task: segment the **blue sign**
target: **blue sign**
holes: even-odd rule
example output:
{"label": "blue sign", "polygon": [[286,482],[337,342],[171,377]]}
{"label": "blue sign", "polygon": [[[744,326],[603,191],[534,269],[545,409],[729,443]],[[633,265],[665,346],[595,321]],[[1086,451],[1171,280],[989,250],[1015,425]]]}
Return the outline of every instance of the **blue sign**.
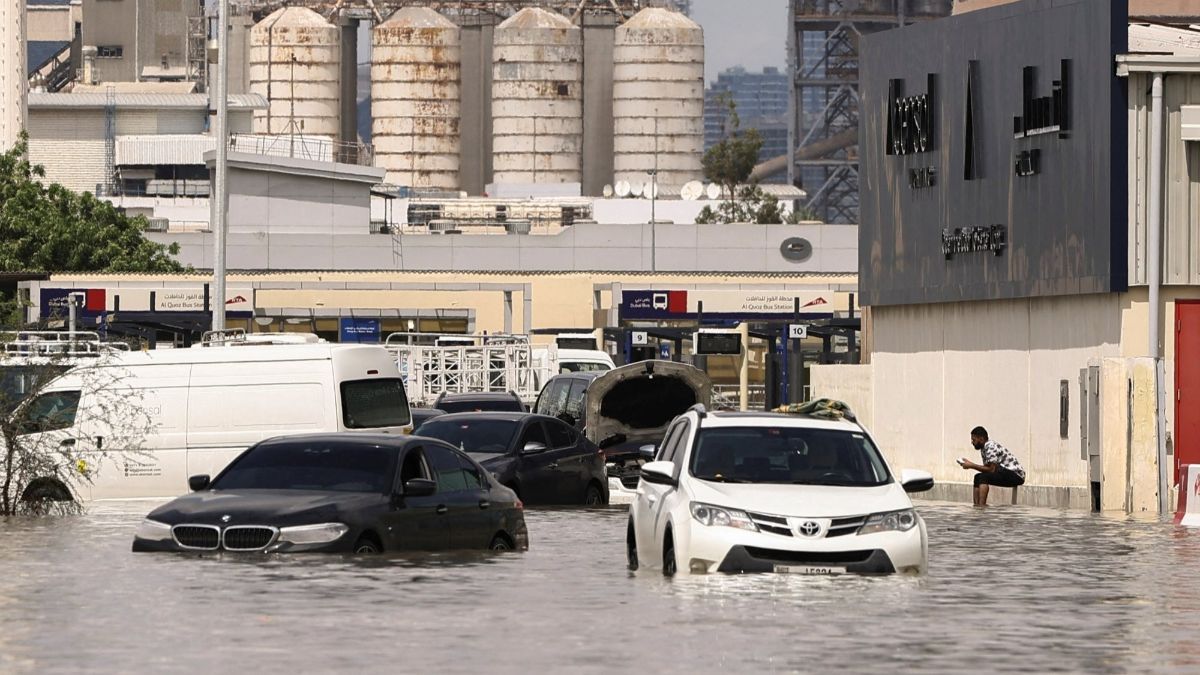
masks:
{"label": "blue sign", "polygon": [[659,355],[662,360],[671,360],[670,343],[666,342],[660,342],[659,347]]}
{"label": "blue sign", "polygon": [[339,342],[346,343],[371,343],[376,344],[381,342],[381,320],[376,318],[363,318],[345,317],[340,319],[339,332]]}

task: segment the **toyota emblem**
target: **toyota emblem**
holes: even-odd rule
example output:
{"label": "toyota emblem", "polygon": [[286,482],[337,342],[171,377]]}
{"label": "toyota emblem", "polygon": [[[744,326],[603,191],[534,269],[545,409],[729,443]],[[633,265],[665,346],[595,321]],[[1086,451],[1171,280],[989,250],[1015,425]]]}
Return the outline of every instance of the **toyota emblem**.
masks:
{"label": "toyota emblem", "polygon": [[220,518],[223,523],[227,523],[231,521],[231,516],[229,515],[224,515]]}
{"label": "toyota emblem", "polygon": [[805,521],[798,526],[799,531],[803,536],[812,537],[818,534],[820,530],[820,525],[813,521]]}

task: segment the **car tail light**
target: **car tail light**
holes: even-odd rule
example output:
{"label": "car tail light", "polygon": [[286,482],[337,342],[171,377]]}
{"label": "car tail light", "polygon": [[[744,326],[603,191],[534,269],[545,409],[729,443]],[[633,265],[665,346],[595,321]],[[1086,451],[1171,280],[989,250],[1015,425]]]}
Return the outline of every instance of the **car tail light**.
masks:
{"label": "car tail light", "polygon": [[524,506],[523,501],[518,498],[517,498],[515,502],[515,508],[519,510],[523,510]]}

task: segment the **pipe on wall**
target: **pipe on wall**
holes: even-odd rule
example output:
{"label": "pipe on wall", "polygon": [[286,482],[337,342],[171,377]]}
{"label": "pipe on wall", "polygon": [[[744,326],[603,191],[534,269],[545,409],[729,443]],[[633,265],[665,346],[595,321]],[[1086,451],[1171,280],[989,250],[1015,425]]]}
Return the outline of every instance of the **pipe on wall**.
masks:
{"label": "pipe on wall", "polygon": [[1169,509],[1168,491],[1170,487],[1165,438],[1165,402],[1160,295],[1162,276],[1161,266],[1162,252],[1162,221],[1163,199],[1162,189],[1164,154],[1163,149],[1163,72],[1153,72],[1152,77],[1150,115],[1149,197],[1147,228],[1147,273],[1149,321],[1149,349],[1155,365],[1155,431],[1158,471],[1158,492],[1159,514],[1167,513]]}

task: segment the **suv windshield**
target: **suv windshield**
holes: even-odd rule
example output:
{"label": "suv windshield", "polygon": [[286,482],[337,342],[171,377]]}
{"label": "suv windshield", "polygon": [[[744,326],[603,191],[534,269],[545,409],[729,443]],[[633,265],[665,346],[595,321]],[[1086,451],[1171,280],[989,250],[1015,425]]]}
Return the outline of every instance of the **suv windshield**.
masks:
{"label": "suv windshield", "polygon": [[693,476],[702,480],[742,483],[771,483],[849,486],[878,486],[889,482],[890,476],[877,449],[865,434],[849,431],[795,427],[716,427],[700,430],[691,458],[689,470]]}
{"label": "suv windshield", "polygon": [[390,488],[396,454],[394,449],[328,441],[306,442],[298,441],[257,446],[244,453],[214,481],[212,488],[219,490],[252,489],[285,490],[305,490],[384,493]]}
{"label": "suv windshield", "polygon": [[471,419],[449,420],[435,418],[423,424],[418,435],[442,440],[469,453],[506,453],[518,426],[518,422],[511,420],[487,419]]}

